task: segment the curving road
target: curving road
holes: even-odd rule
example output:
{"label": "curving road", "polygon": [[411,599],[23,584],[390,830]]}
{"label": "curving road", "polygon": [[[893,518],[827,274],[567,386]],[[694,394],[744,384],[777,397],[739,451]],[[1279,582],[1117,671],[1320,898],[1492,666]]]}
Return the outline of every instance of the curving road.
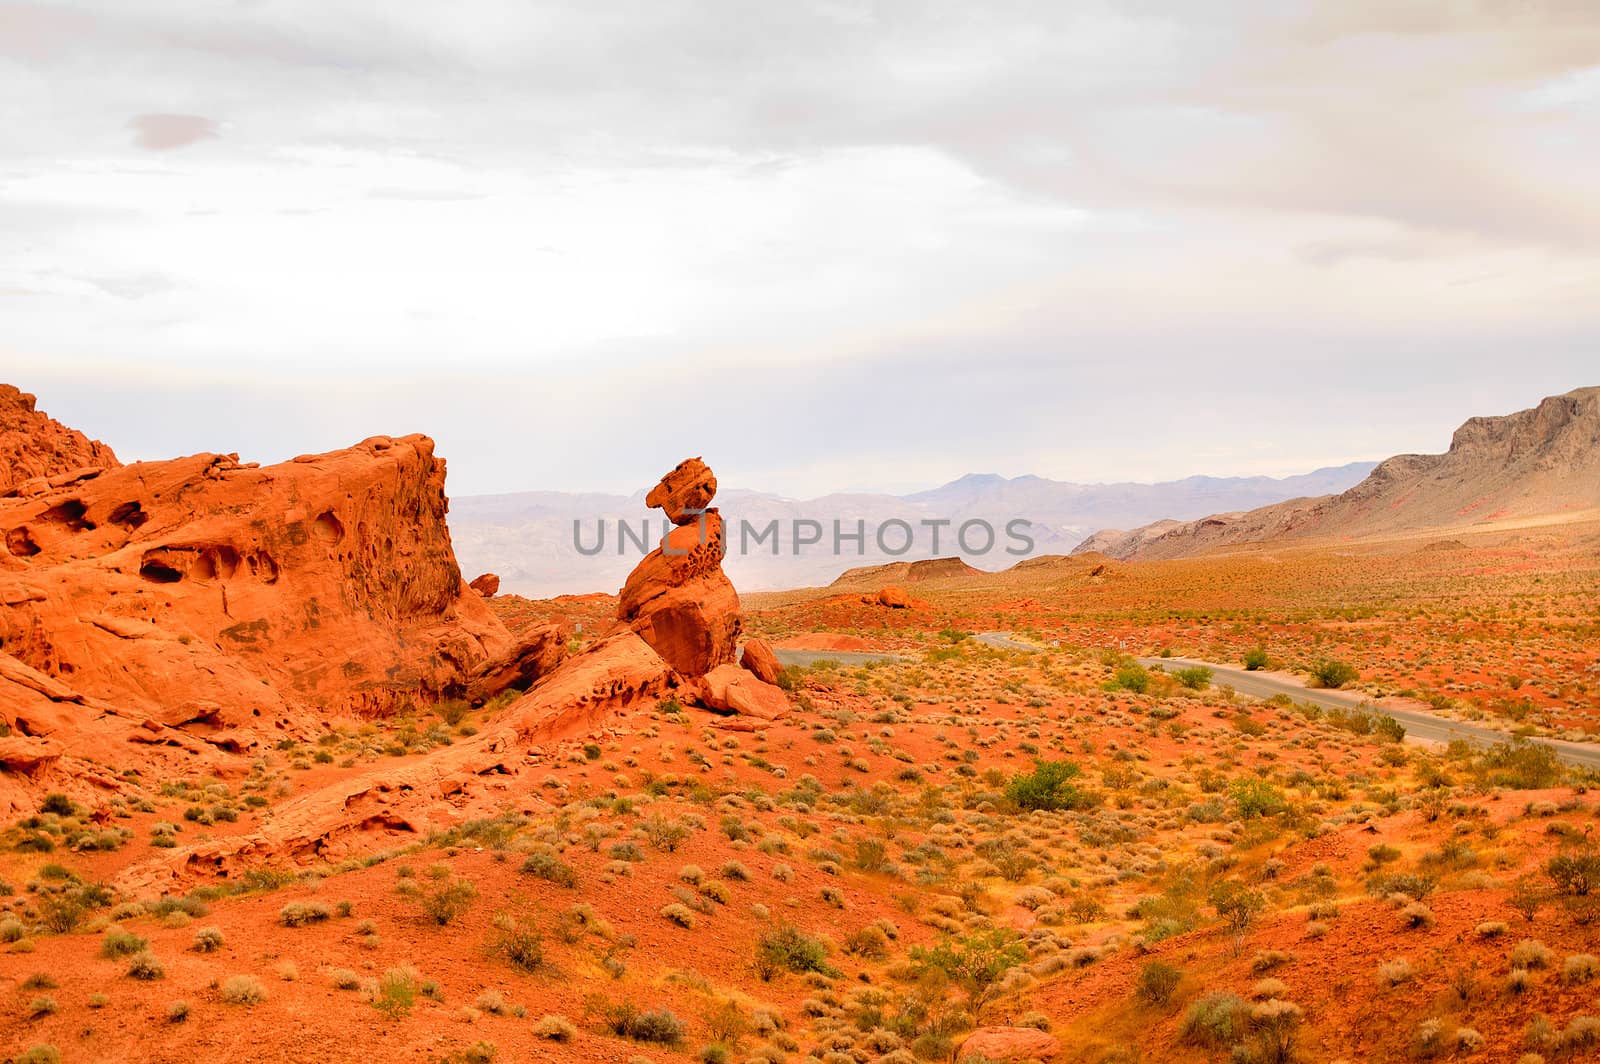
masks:
{"label": "curving road", "polygon": [[[1213,684],[1226,684],[1243,696],[1265,699],[1281,694],[1296,700],[1328,708],[1348,709],[1361,707],[1390,716],[1405,727],[1407,741],[1445,743],[1458,738],[1485,745],[1512,739],[1509,733],[1484,725],[1447,720],[1424,711],[1378,704],[1360,696],[1333,690],[1313,689],[1273,676],[1211,663],[1179,658],[1138,658],[1141,664],[1155,668],[1200,666],[1213,670]],[[1553,748],[1563,761],[1587,768],[1600,769],[1600,747],[1557,740],[1533,739]]]}
{"label": "curving road", "polygon": [[[1390,716],[1405,727],[1407,741],[1443,744],[1459,738],[1485,746],[1513,738],[1506,732],[1484,725],[1447,720],[1422,710],[1378,704],[1360,696],[1335,690],[1313,689],[1277,676],[1184,658],[1137,658],[1142,665],[1153,668],[1202,666],[1213,671],[1213,684],[1225,684],[1243,696],[1266,700],[1280,694],[1326,708],[1363,708]],[[824,659],[836,660],[843,665],[857,665],[877,661],[907,660],[904,655],[881,653],[775,650],[781,664],[807,666]],[[1600,771],[1600,747],[1551,739],[1531,739],[1553,748],[1563,762]],[[1040,651],[1046,648],[1018,640],[1006,631],[977,632],[972,639],[998,649],[1027,652]]]}

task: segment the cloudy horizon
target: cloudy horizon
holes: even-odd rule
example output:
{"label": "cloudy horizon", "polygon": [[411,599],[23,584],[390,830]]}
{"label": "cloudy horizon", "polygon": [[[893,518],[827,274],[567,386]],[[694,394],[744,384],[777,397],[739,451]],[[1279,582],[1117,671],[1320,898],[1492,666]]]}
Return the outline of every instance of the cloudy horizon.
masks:
{"label": "cloudy horizon", "polygon": [[912,491],[977,471],[1085,482],[1174,480],[1190,475],[1279,475],[1445,447],[1459,422],[1600,381],[1600,203],[1600,10],[1589,3],[1240,2],[1203,11],[1177,0],[1111,4],[846,2],[412,3],[0,3],[0,92],[9,135],[0,145],[0,378],[39,395],[41,408],[137,460],[211,449],[269,462],[383,433],[429,432],[450,464],[451,494],[545,490],[631,492],[685,454],[704,454],[724,483],[801,498],[848,490]]}

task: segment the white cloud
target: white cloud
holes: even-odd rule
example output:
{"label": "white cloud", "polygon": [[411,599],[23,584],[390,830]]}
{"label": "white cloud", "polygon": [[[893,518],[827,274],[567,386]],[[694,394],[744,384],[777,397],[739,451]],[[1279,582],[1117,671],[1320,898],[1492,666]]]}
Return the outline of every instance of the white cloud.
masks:
{"label": "white cloud", "polygon": [[[731,0],[347,5],[264,0],[225,7],[133,0],[0,6],[0,308],[8,325],[0,365],[58,414],[80,403],[86,427],[134,454],[241,447],[267,458],[351,441],[376,430],[436,433],[459,486],[630,489],[675,454],[721,449],[733,481],[805,496],[838,487],[915,487],[975,469],[1093,479],[1274,471],[1420,447],[1469,413],[1490,413],[1592,380],[1600,323],[1600,210],[1588,184],[1600,161],[1600,16],[1588,2],[1487,6],[1396,2],[1051,4],[1025,1],[748,4]],[[1267,455],[1246,441],[1284,440]]]}

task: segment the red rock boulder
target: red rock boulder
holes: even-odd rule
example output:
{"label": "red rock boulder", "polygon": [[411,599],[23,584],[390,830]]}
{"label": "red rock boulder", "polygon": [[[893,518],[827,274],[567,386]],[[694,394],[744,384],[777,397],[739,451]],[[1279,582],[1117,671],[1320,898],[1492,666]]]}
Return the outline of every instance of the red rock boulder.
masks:
{"label": "red rock boulder", "polygon": [[957,1055],[958,1060],[974,1058],[995,1062],[1049,1060],[1060,1053],[1061,1047],[1058,1039],[1049,1033],[1032,1028],[995,1026],[976,1029],[961,1045]]}
{"label": "red rock boulder", "polygon": [[711,709],[766,721],[778,720],[789,713],[789,705],[782,691],[736,665],[724,664],[712,670],[699,682],[698,693],[705,705]]}
{"label": "red rock boulder", "polygon": [[774,651],[763,639],[749,639],[743,646],[740,664],[762,681],[768,684],[777,684],[782,667]]}
{"label": "red rock boulder", "polygon": [[500,578],[495,573],[484,573],[472,580],[468,586],[485,598],[490,598],[497,594],[500,586]]}
{"label": "red rock boulder", "polygon": [[682,525],[695,521],[699,511],[708,507],[717,490],[717,479],[700,457],[685,460],[667,474],[648,493],[645,500],[648,507],[661,508],[673,524]]}

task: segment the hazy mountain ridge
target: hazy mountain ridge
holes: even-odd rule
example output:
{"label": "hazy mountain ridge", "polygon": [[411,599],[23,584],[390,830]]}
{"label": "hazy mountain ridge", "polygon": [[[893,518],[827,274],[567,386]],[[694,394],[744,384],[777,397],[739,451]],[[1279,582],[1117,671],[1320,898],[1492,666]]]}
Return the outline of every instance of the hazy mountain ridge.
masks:
{"label": "hazy mountain ridge", "polygon": [[[839,493],[801,501],[749,489],[722,489],[717,504],[728,524],[729,555],[724,568],[742,591],[827,584],[848,568],[941,556],[959,555],[980,569],[1003,569],[1026,557],[1067,553],[1094,529],[1114,524],[1130,528],[1171,514],[1190,519],[1223,507],[1241,510],[1307,494],[1344,490],[1372,471],[1374,463],[1353,463],[1286,478],[1196,476],[1164,483],[1079,484],[1032,476],[969,474],[936,488],[906,495]],[[639,557],[631,541],[618,553],[617,522],[626,522],[633,536],[654,540],[662,534],[658,516],[643,533],[647,515],[641,491],[632,495],[538,491],[458,497],[451,500],[450,528],[465,575],[488,571],[501,575],[503,590],[534,596],[616,590]],[[995,549],[978,555],[960,550],[954,538],[962,522],[986,520],[997,532]],[[905,522],[918,532],[911,549],[899,556],[877,550],[874,532],[893,519]],[[818,521],[824,541],[795,554],[791,534],[795,521]],[[1031,551],[1005,553],[1021,543],[1006,536],[1004,524],[1017,517],[1030,522]],[[838,520],[847,536],[862,522],[867,535],[863,551],[846,539],[839,554],[832,551],[833,521]],[[606,529],[603,550],[585,555],[574,543],[575,520],[585,552],[595,549],[601,524]],[[779,522],[778,538],[755,542],[771,521]],[[944,521],[937,544],[921,521]],[[886,546],[897,548],[902,537],[886,531]]]}
{"label": "hazy mountain ridge", "polygon": [[1505,415],[1470,417],[1453,435],[1449,449],[1441,454],[1402,454],[1383,461],[1362,482],[1341,493],[1290,500],[1246,511],[1220,512],[1189,521],[1164,520],[1123,532],[1107,528],[1085,539],[1074,551],[1100,551],[1124,560],[1175,558],[1252,543],[1320,538],[1347,538],[1461,527],[1497,520],[1574,512],[1600,507],[1600,387],[1585,387],[1542,400],[1537,406]]}

